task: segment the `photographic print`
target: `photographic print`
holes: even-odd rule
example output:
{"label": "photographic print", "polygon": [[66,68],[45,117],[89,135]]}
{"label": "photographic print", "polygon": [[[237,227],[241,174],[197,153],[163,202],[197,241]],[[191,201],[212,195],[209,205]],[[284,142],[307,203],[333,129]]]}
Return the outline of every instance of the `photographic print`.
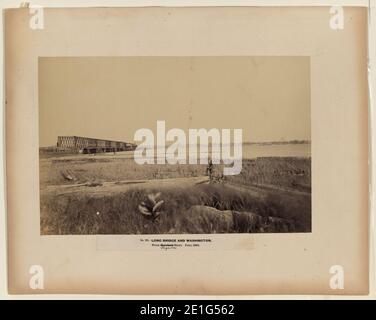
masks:
{"label": "photographic print", "polygon": [[310,57],[268,56],[262,57],[240,56],[161,57],[38,57],[40,150],[39,154],[40,176],[40,231],[42,235],[127,234],[182,234],[311,232],[311,138],[310,115]]}
{"label": "photographic print", "polygon": [[368,19],[367,8],[349,7],[334,10],[330,7],[212,7],[21,8],[5,10],[4,17],[7,245],[9,291],[13,294],[51,293],[55,294],[200,295],[335,295],[366,294],[369,289],[369,171]]}

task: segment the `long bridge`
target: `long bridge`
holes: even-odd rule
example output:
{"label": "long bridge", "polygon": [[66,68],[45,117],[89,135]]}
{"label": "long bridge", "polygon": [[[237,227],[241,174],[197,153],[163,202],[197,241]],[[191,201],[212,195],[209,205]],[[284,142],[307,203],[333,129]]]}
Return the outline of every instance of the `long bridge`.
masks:
{"label": "long bridge", "polygon": [[74,136],[58,136],[57,143],[57,148],[69,151],[68,150],[85,153],[101,153],[106,152],[129,151],[133,150],[137,147],[135,144],[126,142],[100,139],[86,137]]}

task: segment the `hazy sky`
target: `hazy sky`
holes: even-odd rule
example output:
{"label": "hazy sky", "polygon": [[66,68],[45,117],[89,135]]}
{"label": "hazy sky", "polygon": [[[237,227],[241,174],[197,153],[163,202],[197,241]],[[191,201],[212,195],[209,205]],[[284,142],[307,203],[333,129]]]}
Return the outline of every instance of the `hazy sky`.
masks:
{"label": "hazy sky", "polygon": [[310,140],[310,57],[103,57],[97,58],[79,57],[77,58],[39,58],[39,82],[40,146],[56,145],[57,135],[73,135],[125,141],[133,141],[134,132],[141,127],[156,130],[156,120],[166,120],[166,130],[172,128],[180,128],[186,130],[190,128],[243,128],[243,141],[274,141],[300,139]]}

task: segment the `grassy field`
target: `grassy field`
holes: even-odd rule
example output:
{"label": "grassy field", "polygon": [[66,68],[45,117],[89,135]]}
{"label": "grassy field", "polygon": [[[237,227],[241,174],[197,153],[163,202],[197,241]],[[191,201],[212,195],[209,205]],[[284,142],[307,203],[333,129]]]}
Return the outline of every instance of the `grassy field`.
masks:
{"label": "grassy field", "polygon": [[[127,158],[88,156],[67,157],[56,158],[42,157],[40,163],[41,201],[41,234],[156,234],[179,233],[228,233],[251,232],[311,232],[311,182],[310,158],[260,158],[253,160],[244,160],[242,173],[237,176],[228,176],[220,183],[191,185],[187,187],[179,183],[179,178],[197,177],[205,175],[206,165],[138,165],[131,159]],[[137,180],[173,179],[177,178],[175,186],[163,187],[131,187],[106,190],[100,182]],[[160,199],[164,201],[158,219],[153,221],[141,214],[138,207],[150,193],[161,192]],[[99,183],[93,188],[85,188],[89,192],[71,191],[60,192],[58,188],[51,192],[47,187],[75,185],[94,181]],[[215,175],[220,175],[222,171],[221,166],[215,166]]]}
{"label": "grassy field", "polygon": [[272,186],[308,192],[311,193],[311,162],[309,158],[277,157],[249,159],[243,160],[242,169],[241,173],[239,175],[226,177],[227,181],[246,185],[265,186]]}

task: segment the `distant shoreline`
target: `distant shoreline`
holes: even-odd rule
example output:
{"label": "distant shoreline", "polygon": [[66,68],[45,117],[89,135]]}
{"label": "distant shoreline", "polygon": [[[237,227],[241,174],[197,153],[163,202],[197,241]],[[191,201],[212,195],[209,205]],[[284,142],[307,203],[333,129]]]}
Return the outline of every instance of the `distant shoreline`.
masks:
{"label": "distant shoreline", "polygon": [[[292,140],[290,141],[280,141],[260,142],[243,142],[242,145],[257,145],[261,146],[272,145],[279,145],[298,144],[311,144],[311,141],[309,140]],[[56,146],[40,146],[39,149],[50,149],[57,148]],[[167,144],[163,146],[159,146],[162,147],[167,147],[171,145],[172,143],[171,144]],[[150,148],[158,148],[158,144],[157,146],[150,146]],[[233,145],[233,143],[230,143],[230,145]],[[187,146],[190,146],[188,143]]]}
{"label": "distant shoreline", "polygon": [[243,142],[244,145],[278,145],[295,144],[311,144],[311,141],[309,140],[293,140],[289,141],[280,141],[262,142]]}

